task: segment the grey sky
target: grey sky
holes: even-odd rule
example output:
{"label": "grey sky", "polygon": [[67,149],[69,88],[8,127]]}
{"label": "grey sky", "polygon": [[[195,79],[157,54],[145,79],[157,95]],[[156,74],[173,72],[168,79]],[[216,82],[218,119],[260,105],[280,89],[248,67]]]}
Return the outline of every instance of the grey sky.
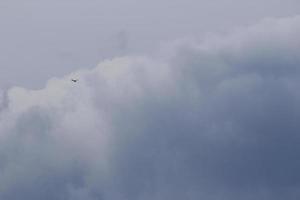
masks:
{"label": "grey sky", "polygon": [[[113,0],[109,1],[85,0],[1,0],[0,5],[0,191],[0,200],[129,200],[273,200],[298,200],[300,196],[300,139],[299,135],[300,103],[300,14],[300,4],[298,0],[218,0]],[[70,78],[79,78],[77,83],[70,82]]]}
{"label": "grey sky", "polygon": [[15,85],[21,85],[32,88],[40,88],[45,84],[46,80],[54,76],[61,76],[78,68],[91,68],[103,59],[128,54],[142,54],[155,51],[161,43],[184,37],[191,36],[200,38],[206,32],[216,32],[231,31],[234,27],[254,24],[263,18],[274,17],[293,16],[299,12],[300,4],[298,0],[257,0],[253,1],[243,0],[155,0],[115,0],[107,1],[89,0],[30,0],[26,1],[16,0],[1,0],[0,5],[0,23],[1,27],[0,44],[0,86],[5,87]]}
{"label": "grey sky", "polygon": [[[300,80],[300,15],[288,18],[265,20],[225,36],[210,38],[201,43],[185,41],[173,45],[169,54],[162,54],[160,58],[149,56],[129,56],[102,62],[97,67],[73,72],[61,78],[51,78],[43,89],[33,90],[22,87],[13,87],[0,96],[0,199],[11,200],[29,199],[34,200],[129,200],[197,200],[201,199],[208,200],[298,200],[300,196],[300,149],[299,142],[300,94],[299,90]],[[76,84],[70,81],[73,76],[80,79]],[[119,33],[120,39],[124,33]]]}

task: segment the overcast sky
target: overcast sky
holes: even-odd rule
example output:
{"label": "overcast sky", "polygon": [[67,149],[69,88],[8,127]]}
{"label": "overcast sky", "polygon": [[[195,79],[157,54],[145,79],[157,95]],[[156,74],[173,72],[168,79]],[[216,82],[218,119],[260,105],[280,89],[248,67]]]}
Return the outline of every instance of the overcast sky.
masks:
{"label": "overcast sky", "polygon": [[146,0],[112,0],[108,1],[98,0],[29,0],[25,1],[15,0],[1,0],[0,5],[0,23],[1,27],[0,44],[0,87],[7,87],[13,85],[21,85],[32,88],[41,88],[50,77],[63,75],[79,68],[92,68],[103,59],[128,54],[141,54],[156,51],[158,46],[162,43],[185,37],[193,37],[200,38],[204,34],[208,32],[216,33],[230,31],[236,27],[254,24],[265,17],[275,17],[292,16],[298,13],[300,6],[299,0],[256,0],[252,1],[244,0],[157,0],[150,1]]}
{"label": "overcast sky", "polygon": [[[300,196],[300,123],[300,26],[299,3],[295,1],[196,1],[111,1],[107,3],[96,1],[71,0],[17,1],[1,1],[0,20],[1,24],[0,61],[0,199],[7,200],[251,200],[298,200]],[[71,78],[77,78],[79,82],[73,83]]]}

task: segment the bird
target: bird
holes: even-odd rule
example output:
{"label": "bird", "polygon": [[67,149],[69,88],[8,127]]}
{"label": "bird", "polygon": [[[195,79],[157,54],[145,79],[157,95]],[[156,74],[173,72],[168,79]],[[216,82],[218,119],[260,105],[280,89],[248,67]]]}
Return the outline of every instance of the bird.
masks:
{"label": "bird", "polygon": [[79,79],[71,79],[72,82],[76,83],[78,80]]}

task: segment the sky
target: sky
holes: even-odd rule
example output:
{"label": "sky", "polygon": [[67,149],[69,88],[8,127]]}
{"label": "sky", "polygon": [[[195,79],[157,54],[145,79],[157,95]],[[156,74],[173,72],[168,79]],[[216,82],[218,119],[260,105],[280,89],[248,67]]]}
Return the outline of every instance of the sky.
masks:
{"label": "sky", "polygon": [[[300,195],[300,137],[299,133],[300,103],[300,56],[300,17],[297,12],[300,5],[295,1],[191,1],[111,1],[106,3],[99,1],[46,1],[30,0],[26,2],[1,1],[0,86],[0,199],[11,200],[108,200],[112,199],[125,200],[221,200],[264,200],[299,199]],[[73,78],[79,79],[75,84]]]}
{"label": "sky", "polygon": [[298,14],[300,4],[298,0],[256,0],[252,1],[242,0],[157,0],[150,1],[144,0],[112,0],[108,1],[98,0],[29,0],[25,1],[15,0],[1,0],[0,5],[0,23],[1,27],[0,48],[0,86],[5,88],[15,85],[36,89],[43,87],[48,79],[55,76],[60,77],[77,69],[84,68],[92,68],[104,59],[131,54],[149,54],[155,52],[164,43],[187,37],[201,38],[208,33],[221,33],[230,31],[235,28],[254,24],[265,18],[272,17],[286,17]]}

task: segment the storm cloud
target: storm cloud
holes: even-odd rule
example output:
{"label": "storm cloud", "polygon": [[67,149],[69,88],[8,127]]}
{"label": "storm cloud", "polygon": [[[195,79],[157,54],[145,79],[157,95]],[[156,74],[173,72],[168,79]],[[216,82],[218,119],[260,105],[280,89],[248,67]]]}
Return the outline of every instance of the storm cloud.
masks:
{"label": "storm cloud", "polygon": [[[96,68],[77,71],[62,78],[51,78],[42,90],[31,90],[19,87],[13,87],[1,95],[0,136],[0,198],[8,200],[30,199],[61,200],[152,199],[231,200],[246,199],[299,199],[300,137],[299,133],[300,105],[300,67],[300,16],[290,18],[274,19],[267,19],[256,25],[235,31],[227,35],[206,37],[202,42],[179,42],[168,48],[168,52],[157,56],[121,57],[101,62]],[[78,78],[80,82],[72,83],[70,78]]]}

